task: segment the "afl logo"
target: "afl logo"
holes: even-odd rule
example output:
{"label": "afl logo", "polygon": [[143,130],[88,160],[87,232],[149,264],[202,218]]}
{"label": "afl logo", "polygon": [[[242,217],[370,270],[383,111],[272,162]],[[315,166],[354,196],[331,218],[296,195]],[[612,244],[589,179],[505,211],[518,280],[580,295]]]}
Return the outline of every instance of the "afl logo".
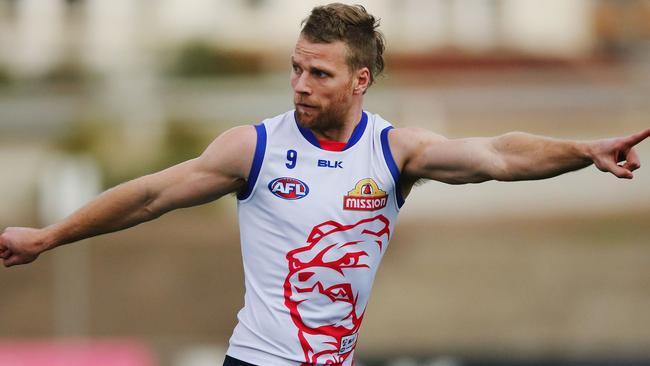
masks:
{"label": "afl logo", "polygon": [[309,191],[307,184],[297,179],[288,177],[280,177],[282,178],[277,178],[271,181],[268,186],[269,190],[276,196],[288,200],[295,200],[303,198],[308,195]]}

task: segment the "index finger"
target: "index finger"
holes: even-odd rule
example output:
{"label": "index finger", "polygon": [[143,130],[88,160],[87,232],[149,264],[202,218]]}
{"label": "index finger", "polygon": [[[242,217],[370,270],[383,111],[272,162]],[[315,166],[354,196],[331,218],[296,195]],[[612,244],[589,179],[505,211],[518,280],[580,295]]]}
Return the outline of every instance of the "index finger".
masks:
{"label": "index finger", "polygon": [[628,146],[632,146],[636,145],[645,139],[650,136],[650,128],[649,128],[645,130],[631,135],[626,138],[625,141]]}

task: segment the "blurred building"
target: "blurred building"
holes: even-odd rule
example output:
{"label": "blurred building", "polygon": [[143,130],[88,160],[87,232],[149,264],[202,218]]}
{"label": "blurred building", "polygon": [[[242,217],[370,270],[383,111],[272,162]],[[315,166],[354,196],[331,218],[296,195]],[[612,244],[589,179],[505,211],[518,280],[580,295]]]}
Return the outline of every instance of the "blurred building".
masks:
{"label": "blurred building", "polygon": [[[114,139],[121,148],[108,151],[119,166],[123,160],[140,161],[149,166],[163,143],[171,120],[197,120],[212,123],[246,123],[290,106],[286,75],[288,60],[303,18],[321,1],[257,0],[0,0],[0,130],[5,139],[15,136],[53,140],[75,133],[90,120],[107,122],[120,130]],[[472,124],[472,132],[489,134],[501,131],[484,127],[522,120],[521,116],[503,110],[541,108],[566,111],[608,108],[609,114],[621,116],[621,110],[632,111],[631,120],[638,120],[644,95],[636,92],[649,89],[648,62],[650,55],[650,1],[580,0],[434,0],[377,0],[360,2],[380,18],[388,42],[389,74],[414,73],[391,94],[381,92],[382,82],[369,99],[369,107],[414,125],[426,125],[442,133],[462,133],[463,120],[482,119],[483,125]],[[558,90],[517,91],[493,89],[489,96],[476,89],[430,89],[431,83],[445,77],[450,65],[458,71],[453,75],[476,81],[471,71],[483,70],[485,65],[529,65],[537,67],[523,72],[525,85],[536,85],[551,78],[557,81],[573,80],[577,83]],[[590,67],[604,59],[615,66],[639,58],[643,60],[624,69]],[[497,72],[487,76],[477,75],[488,84],[500,83],[505,74]],[[601,111],[573,119],[590,121],[605,116]],[[516,68],[509,68],[510,77],[520,77]],[[512,104],[512,94],[518,95],[521,103]],[[625,83],[626,90],[614,87],[614,83]],[[266,75],[278,74],[277,79],[265,80]],[[238,76],[232,83],[217,80],[226,79]],[[451,120],[458,131],[450,130]],[[34,151],[19,153],[29,157]],[[122,173],[120,179],[135,173]]]}
{"label": "blurred building", "polygon": [[[93,70],[112,72],[131,67],[150,68],[154,51],[200,38],[225,49],[240,49],[285,54],[293,45],[301,20],[318,1],[264,0],[164,0],[160,1],[132,0],[3,0],[0,4],[0,65],[6,65],[12,73],[29,76],[41,75],[61,64],[79,62]],[[591,54],[602,44],[609,50],[618,50],[638,38],[648,39],[650,19],[648,1],[549,0],[542,3],[532,0],[376,0],[360,2],[382,19],[382,27],[390,42],[389,51],[422,53],[450,49],[473,54],[507,50],[511,52],[544,56],[583,57]]]}

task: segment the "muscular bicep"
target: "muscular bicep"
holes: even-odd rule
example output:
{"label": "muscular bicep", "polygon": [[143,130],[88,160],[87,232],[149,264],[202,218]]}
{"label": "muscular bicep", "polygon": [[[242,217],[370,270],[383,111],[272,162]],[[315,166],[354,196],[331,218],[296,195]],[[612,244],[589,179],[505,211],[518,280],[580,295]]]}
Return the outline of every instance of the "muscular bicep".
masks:
{"label": "muscular bicep", "polygon": [[412,128],[392,129],[389,138],[390,144],[402,169],[405,180],[412,181],[420,179],[430,179],[452,184],[478,183],[494,178],[495,173],[501,169],[502,162],[499,155],[495,153],[491,139],[483,138],[449,139],[426,130]]}
{"label": "muscular bicep", "polygon": [[244,186],[252,163],[256,141],[256,134],[253,126],[240,126],[227,131],[215,139],[199,157],[184,162],[143,178],[150,193],[149,209],[154,213],[161,214],[173,209],[197,205],[209,202],[219,198],[226,194],[236,192]]}

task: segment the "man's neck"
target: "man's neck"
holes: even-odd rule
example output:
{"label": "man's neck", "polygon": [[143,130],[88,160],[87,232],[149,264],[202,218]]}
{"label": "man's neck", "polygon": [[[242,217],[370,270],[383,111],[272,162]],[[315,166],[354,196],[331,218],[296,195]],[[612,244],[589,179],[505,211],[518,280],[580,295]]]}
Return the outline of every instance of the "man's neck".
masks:
{"label": "man's neck", "polygon": [[344,122],[341,126],[323,130],[315,129],[311,129],[312,132],[318,140],[327,140],[332,141],[347,142],[350,138],[355,128],[361,119],[362,113],[362,108],[360,104],[358,107],[354,107],[349,110]]}

